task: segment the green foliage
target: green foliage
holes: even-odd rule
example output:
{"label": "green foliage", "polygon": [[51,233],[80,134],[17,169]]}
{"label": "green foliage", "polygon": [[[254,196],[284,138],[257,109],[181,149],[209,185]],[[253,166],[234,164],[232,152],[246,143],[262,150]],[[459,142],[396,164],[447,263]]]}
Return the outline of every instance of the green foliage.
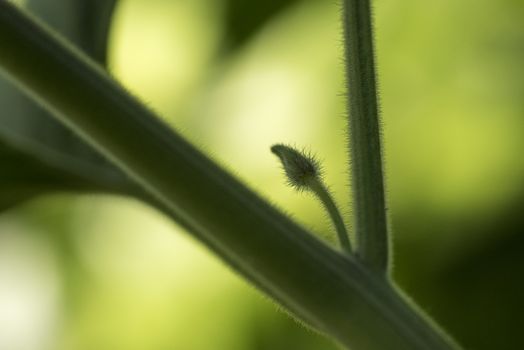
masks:
{"label": "green foliage", "polygon": [[[264,258],[255,255],[259,265],[249,266],[240,255],[251,251],[244,246],[236,246],[231,242],[238,238],[228,238],[232,240],[224,244],[222,233],[225,229],[219,219],[213,216],[210,207],[207,207],[208,213],[196,218],[194,208],[200,206],[201,202],[191,201],[187,194],[179,188],[169,187],[166,179],[160,188],[150,177],[154,171],[148,172],[148,168],[155,168],[153,163],[143,164],[137,167],[131,158],[132,153],[136,156],[141,148],[129,144],[129,154],[122,150],[118,143],[123,141],[118,139],[113,143],[108,134],[100,135],[100,130],[86,128],[89,124],[77,125],[82,123],[80,119],[71,123],[80,132],[106,155],[100,153],[55,121],[37,116],[48,112],[30,113],[19,111],[26,110],[30,100],[10,95],[13,90],[10,86],[8,92],[0,94],[6,98],[2,105],[17,105],[8,109],[15,112],[1,116],[0,133],[2,144],[0,151],[0,157],[4,167],[0,168],[0,209],[5,208],[38,194],[62,190],[115,192],[135,195],[159,207],[189,229],[226,260],[260,287],[309,322],[332,335],[330,326],[318,325],[307,312],[307,301],[301,300],[303,304],[298,307],[294,304],[297,291],[283,296],[278,288],[282,284],[274,282],[273,278],[278,278],[270,272],[261,277],[260,271],[264,269],[265,260],[269,255]],[[388,322],[392,322],[394,316],[412,318],[411,321],[400,320],[410,325],[411,329],[424,328],[425,319],[410,314],[411,305],[407,305],[397,299],[396,290],[390,290],[389,284],[375,281],[375,272],[378,271],[383,274],[387,268],[389,252],[382,179],[380,133],[377,113],[373,57],[371,42],[371,30],[368,2],[346,1],[345,22],[351,28],[346,31],[349,54],[347,60],[350,69],[348,78],[350,97],[354,98],[349,105],[351,109],[351,149],[353,165],[353,175],[356,206],[356,230],[358,238],[357,251],[366,268],[359,265],[361,261],[345,260],[344,264],[337,265],[340,261],[333,263],[339,268],[346,267],[353,276],[360,276],[351,282],[374,295],[371,299],[362,298],[360,294],[353,295],[354,290],[345,285],[348,289],[347,297],[353,301],[376,303],[381,311],[388,310],[389,302],[401,304],[389,317]],[[200,184],[204,184],[203,178],[211,179],[216,185],[220,184],[231,190],[235,195],[244,198],[243,205],[261,206],[265,208],[263,204],[245,194],[244,189],[226,176],[210,165],[205,158],[201,158],[183,140],[175,139],[171,144],[161,137],[160,144],[177,149],[179,157],[194,158],[196,162],[177,162],[169,156],[169,152],[150,152],[149,157],[160,155],[160,159],[172,165],[176,169],[182,169],[189,164],[209,172],[217,171],[221,175],[214,177],[207,174],[201,178],[184,174],[174,174],[171,181],[185,180],[188,188],[192,189],[194,195],[206,198],[217,205],[216,197],[210,196],[206,197],[206,190],[191,185],[190,177]],[[260,20],[248,22],[253,26],[243,30],[243,25],[234,25],[231,16],[228,29],[233,33],[233,28],[239,28],[238,37],[234,42],[240,45],[253,35],[259,24],[264,22],[280,10],[284,9],[292,2],[282,2],[277,6],[270,2],[265,7],[271,8],[269,16],[260,10]],[[76,109],[54,96],[46,95],[40,90],[35,90],[38,95],[45,95],[45,105],[68,114],[66,118],[70,118],[69,114],[78,116]],[[141,127],[154,129],[152,133],[143,133],[130,134],[144,136],[146,149],[150,146],[151,138],[161,136],[169,138],[169,134],[161,130],[166,126],[144,122]],[[314,262],[321,264],[337,261],[338,256],[326,252],[320,246],[310,242],[299,233],[297,237],[304,238],[308,249],[318,249],[326,256]],[[96,37],[96,28],[92,28],[92,13],[88,10],[96,8],[82,5],[78,7],[82,9],[79,13],[85,13],[88,22],[77,28],[91,28],[88,38]],[[136,188],[132,187],[129,175],[142,183],[143,188],[141,194],[136,194]],[[83,108],[90,111],[82,116],[86,118],[91,114],[103,113],[104,109],[99,110],[84,103]],[[105,79],[105,83],[98,81],[93,89],[104,87],[121,97]],[[369,345],[359,338],[362,334],[352,334],[352,342],[364,347]],[[258,216],[250,211],[236,208],[232,211],[237,215]],[[139,114],[153,116],[136,104],[126,100]],[[364,325],[357,325],[361,332],[371,332],[372,321]],[[512,258],[511,262],[502,261],[499,270],[507,270],[506,266],[511,266],[517,259]],[[480,276],[487,266],[480,268],[475,264],[476,276]],[[275,221],[287,223],[287,221],[278,221],[273,211],[269,210],[269,217]],[[422,348],[424,340],[412,339],[407,342],[417,343]],[[119,111],[123,114],[128,113],[137,118],[132,122],[144,121],[131,112]],[[360,309],[361,315],[369,316],[369,309],[363,306],[364,311]],[[69,91],[65,98],[75,99],[75,93]],[[348,276],[337,270],[337,277],[344,279]],[[262,228],[253,234],[257,240],[262,238],[256,234],[264,232]],[[75,15],[62,17],[62,20],[73,18],[73,22],[77,21]],[[174,200],[174,192],[182,195],[182,199]],[[88,89],[88,99],[97,95]],[[122,170],[112,164],[106,158],[111,158]],[[294,172],[295,182],[300,181],[301,177]],[[273,229],[273,225],[265,223],[265,229]],[[439,336],[436,336],[432,346],[437,346]],[[496,256],[502,256],[505,248],[497,252]],[[239,9],[243,4],[230,2]],[[353,15],[365,21],[351,20]],[[430,329],[420,331],[428,332],[431,336],[435,336]],[[301,245],[300,240],[293,240],[294,245]],[[331,306],[344,306],[342,301]],[[355,23],[365,24],[362,26],[351,27]],[[229,228],[240,232],[239,226]],[[217,191],[214,195],[224,195],[224,192]],[[97,75],[87,69],[87,75]],[[26,79],[27,89],[33,89]],[[219,233],[216,237],[212,235],[214,229]],[[288,260],[280,260],[281,264],[288,264]],[[89,52],[89,45],[81,47]],[[289,292],[289,286],[284,286],[285,292]],[[335,336],[339,339],[344,336],[339,333]],[[245,224],[243,233],[250,228]],[[101,61],[103,56],[93,55]],[[102,126],[109,130],[109,123]],[[471,265],[463,264],[471,271]],[[364,79],[359,78],[359,74],[364,74]],[[293,244],[285,247],[292,250]],[[270,243],[265,248],[272,249]],[[75,41],[74,35],[68,38]],[[477,260],[483,261],[483,255]],[[320,314],[326,310],[317,310]],[[110,106],[108,101],[101,101]],[[168,172],[167,166],[162,170]],[[354,33],[365,33],[359,36]],[[383,299],[372,299],[378,296]],[[384,334],[373,334],[379,337]],[[266,282],[268,278],[273,284]],[[84,64],[90,64],[86,59]],[[488,257],[494,254],[486,253]],[[320,303],[320,298],[314,301]],[[103,121],[99,118],[100,126]],[[27,77],[21,79],[23,83]],[[61,119],[67,123],[67,119]]]}
{"label": "green foliage", "polygon": [[[246,277],[301,319],[332,336],[344,345],[358,348],[379,349],[386,347],[402,349],[451,349],[456,347],[450,339],[413,307],[382,277],[350,257],[342,256],[320,242],[273,208],[216,165],[168,127],[79,52],[73,50],[8,3],[0,3],[0,42],[6,49],[6,54],[0,57],[0,63],[6,71],[60,120],[70,126],[123,169],[176,218],[180,220],[199,238]],[[31,62],[35,57],[41,61],[37,68]]]}
{"label": "green foliage", "polygon": [[52,191],[86,188],[86,184],[81,182],[77,177],[63,169],[58,169],[34,157],[29,156],[15,149],[4,143],[0,143],[0,161],[2,165],[0,172],[0,210],[8,209],[15,205],[36,195]]}
{"label": "green foliage", "polygon": [[226,37],[228,41],[228,45],[232,48],[240,46],[247,42],[254,33],[268,21],[280,12],[299,2],[301,0],[274,0],[260,1],[228,0],[225,2],[226,10],[225,21]]}
{"label": "green foliage", "polygon": [[[0,82],[0,104],[2,108],[0,115],[0,134],[2,165],[0,172],[1,185],[4,190],[0,192],[0,209],[8,207],[40,194],[56,191],[67,191],[118,192],[130,187],[128,178],[89,145],[77,137],[66,127],[58,122],[46,111],[21,92],[14,84],[2,78]],[[33,11],[50,25],[103,65],[106,60],[106,47],[110,16],[114,7],[114,1],[65,1],[61,0],[43,1],[34,0],[27,3],[28,10]],[[62,11],[63,16],[53,16],[58,11]]]}

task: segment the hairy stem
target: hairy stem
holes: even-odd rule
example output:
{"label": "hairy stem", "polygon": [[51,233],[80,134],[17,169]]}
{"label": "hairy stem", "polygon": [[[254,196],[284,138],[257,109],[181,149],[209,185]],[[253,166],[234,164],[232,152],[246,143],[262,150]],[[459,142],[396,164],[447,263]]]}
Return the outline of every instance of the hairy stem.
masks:
{"label": "hairy stem", "polygon": [[352,177],[352,186],[354,198],[354,229],[357,239],[357,255],[361,257],[365,264],[376,270],[383,272],[387,272],[389,255],[388,226],[386,212],[383,178],[379,120],[375,74],[371,9],[369,0],[343,0],[343,16],[345,47],[345,52],[349,113],[350,146]]}
{"label": "hairy stem", "polygon": [[377,276],[352,257],[337,253],[281,214],[200,153],[179,135],[171,130],[88,59],[5,1],[0,1],[0,66],[29,94],[128,173],[170,213],[176,214],[192,232],[231,265],[298,317],[352,349],[403,349],[407,350],[432,349],[455,349],[454,343],[395,290],[386,279]]}
{"label": "hairy stem", "polygon": [[325,208],[333,223],[335,227],[340,244],[343,250],[350,254],[353,252],[352,249],[351,244],[347,230],[342,217],[331,195],[325,185],[318,179],[314,178],[309,182],[309,187],[321,202]]}

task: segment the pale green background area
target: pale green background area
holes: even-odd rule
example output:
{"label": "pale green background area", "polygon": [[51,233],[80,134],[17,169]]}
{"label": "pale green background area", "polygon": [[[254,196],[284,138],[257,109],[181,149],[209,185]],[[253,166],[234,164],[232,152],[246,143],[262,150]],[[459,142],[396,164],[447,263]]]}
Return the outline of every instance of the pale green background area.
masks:
{"label": "pale green background area", "polygon": [[[388,194],[396,252],[397,279],[432,314],[439,301],[448,302],[430,291],[433,276],[474,248],[503,233],[477,230],[516,201],[524,191],[523,123],[524,53],[523,5],[520,1],[446,0],[432,2],[376,0],[377,55],[382,107]],[[334,345],[297,324],[168,219],[134,201],[115,197],[57,195],[35,200],[0,216],[0,349],[180,349],[184,350],[287,349],[335,349]],[[220,54],[223,35],[221,2],[210,0],[145,1],[127,0],[119,4],[111,35],[110,68],[115,77],[192,142],[266,198],[330,244],[336,244],[327,219],[314,199],[287,188],[275,157],[268,150],[272,144],[282,142],[310,149],[324,162],[325,177],[343,211],[349,216],[350,200],[339,9],[335,1],[303,1],[271,20],[250,42],[230,55]],[[456,324],[454,329],[472,343],[477,340]],[[57,246],[53,236],[68,237]]]}

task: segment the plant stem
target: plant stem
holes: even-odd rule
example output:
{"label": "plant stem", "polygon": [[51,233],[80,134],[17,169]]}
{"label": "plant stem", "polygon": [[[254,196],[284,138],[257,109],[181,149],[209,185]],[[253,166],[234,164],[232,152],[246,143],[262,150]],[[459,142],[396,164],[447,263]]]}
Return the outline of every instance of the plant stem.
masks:
{"label": "plant stem", "polygon": [[322,179],[322,170],[319,161],[309,153],[304,151],[299,151],[293,147],[282,144],[276,144],[271,147],[271,151],[279,157],[288,180],[289,185],[299,191],[305,191],[312,192],[320,201],[326,210],[334,225],[342,248],[348,253],[352,253],[351,243],[342,217],[331,195],[325,185]]}
{"label": "plant stem", "polygon": [[354,201],[354,229],[357,240],[357,255],[361,257],[365,264],[383,273],[387,272],[389,255],[388,226],[386,214],[382,165],[379,118],[375,77],[372,23],[370,0],[343,0],[343,15],[346,69],[346,79],[348,94],[351,165],[352,171],[352,185]]}
{"label": "plant stem", "polygon": [[346,346],[356,349],[376,350],[389,349],[418,350],[454,349],[455,345],[446,335],[417,311],[383,278],[377,276],[355,259],[338,253],[324,244],[269,205],[208,159],[180,136],[171,130],[88,59],[46,30],[7,1],[0,1],[0,66],[31,96],[107,156],[130,175],[170,213],[174,213],[194,234],[241,273],[296,315]]}
{"label": "plant stem", "polygon": [[342,217],[331,195],[326,187],[320,179],[316,178],[312,178],[309,182],[309,187],[321,202],[325,208],[333,223],[335,227],[340,244],[344,251],[350,254],[353,253],[347,230]]}

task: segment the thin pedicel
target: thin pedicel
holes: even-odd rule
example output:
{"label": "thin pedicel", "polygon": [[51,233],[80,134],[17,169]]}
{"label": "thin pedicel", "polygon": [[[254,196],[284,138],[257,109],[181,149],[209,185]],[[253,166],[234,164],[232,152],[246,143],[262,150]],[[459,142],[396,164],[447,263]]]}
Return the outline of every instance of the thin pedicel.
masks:
{"label": "thin pedicel", "polygon": [[299,191],[307,191],[311,192],[319,199],[331,218],[336,230],[340,244],[347,253],[352,253],[351,242],[350,244],[349,236],[342,217],[332,197],[322,179],[322,173],[319,161],[310,154],[298,151],[291,147],[281,144],[276,144],[271,147],[271,151],[280,158],[285,172],[288,179],[288,184]]}

